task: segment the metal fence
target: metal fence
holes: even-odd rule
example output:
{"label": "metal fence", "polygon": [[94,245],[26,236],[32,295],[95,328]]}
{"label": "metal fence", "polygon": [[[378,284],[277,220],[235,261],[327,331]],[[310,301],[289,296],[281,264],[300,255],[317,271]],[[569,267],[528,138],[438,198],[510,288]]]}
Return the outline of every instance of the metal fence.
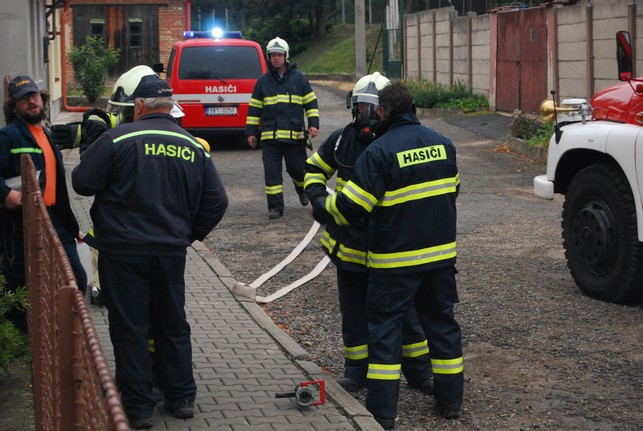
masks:
{"label": "metal fence", "polygon": [[37,431],[102,430],[130,430],[120,397],[100,343],[83,295],[78,289],[69,261],[53,227],[41,196],[33,162],[27,154],[21,157],[26,276],[30,303],[29,322],[33,363],[33,380],[36,427]]}

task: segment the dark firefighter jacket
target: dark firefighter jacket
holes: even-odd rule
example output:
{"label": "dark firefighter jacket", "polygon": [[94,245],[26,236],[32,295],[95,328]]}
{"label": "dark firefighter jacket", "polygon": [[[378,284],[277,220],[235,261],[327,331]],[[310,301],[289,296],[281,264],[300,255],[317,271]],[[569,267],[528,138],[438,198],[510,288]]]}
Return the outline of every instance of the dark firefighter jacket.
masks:
{"label": "dark firefighter jacket", "polygon": [[[324,197],[328,195],[326,188],[327,181],[337,172],[335,192],[340,192],[349,180],[353,178],[356,161],[369,144],[358,139],[359,133],[358,127],[351,122],[349,125],[332,133],[313,155],[306,160],[305,190],[311,202],[320,197]],[[325,231],[321,239],[322,246],[337,267],[348,270],[362,272],[367,270],[367,230],[365,224],[355,225],[339,226],[333,223],[327,223]]]}
{"label": "dark firefighter jacket", "polygon": [[[5,180],[20,175],[21,170],[20,155],[29,153],[37,171],[41,171],[40,176],[41,185],[46,181],[44,155],[27,126],[22,120],[16,119],[0,130],[0,205],[4,202],[11,189],[5,185]],[[47,208],[53,225],[59,233],[61,228],[75,238],[79,238],[79,226],[71,208],[67,187],[62,155],[56,146],[52,145],[56,160],[56,205]],[[13,216],[22,219],[22,210],[3,211],[3,216]],[[51,138],[49,132],[45,127],[45,132],[51,145]]]}
{"label": "dark firefighter jacket", "polygon": [[343,225],[369,217],[369,227],[368,266],[374,270],[403,273],[429,270],[456,264],[456,198],[459,191],[460,178],[456,164],[456,152],[451,140],[420,124],[414,113],[409,112],[393,119],[387,132],[372,143],[358,159],[354,178],[346,184],[341,192],[325,200],[325,208],[336,224]]}
{"label": "dark firefighter jacket", "polygon": [[286,72],[282,77],[272,68],[258,79],[251,97],[246,124],[246,136],[255,135],[261,130],[260,140],[277,140],[289,142],[301,142],[304,138],[299,134],[307,128],[304,120],[304,111],[308,121],[308,127],[319,128],[319,113],[317,99],[307,78],[297,70],[295,65],[287,64]]}
{"label": "dark firefighter jacket", "polygon": [[186,254],[186,248],[195,240],[203,240],[222,218],[228,204],[228,198],[210,156],[192,135],[180,128],[172,116],[165,114],[149,114],[132,123],[123,124],[102,134],[81,156],[81,161],[72,174],[72,184],[77,193],[86,196],[96,195],[90,213],[93,223],[97,250],[114,253],[181,256]]}

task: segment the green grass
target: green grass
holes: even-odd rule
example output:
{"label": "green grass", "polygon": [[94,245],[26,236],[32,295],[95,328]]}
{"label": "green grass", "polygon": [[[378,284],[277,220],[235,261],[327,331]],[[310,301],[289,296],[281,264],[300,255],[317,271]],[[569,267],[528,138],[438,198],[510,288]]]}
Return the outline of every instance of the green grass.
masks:
{"label": "green grass", "polygon": [[[305,73],[355,73],[355,33],[353,25],[340,25],[332,28],[327,35],[323,42],[312,42],[305,51],[292,58],[291,62],[296,63],[298,68]],[[377,25],[366,26],[366,41],[367,53],[366,66],[368,70],[381,26]],[[374,62],[369,72],[382,71],[383,59],[382,50],[383,42],[381,36],[377,46]]]}
{"label": "green grass", "polygon": [[[321,73],[338,73],[355,74],[355,44],[354,25],[340,25],[331,29],[322,43],[311,43],[305,51],[293,57],[291,61],[296,64],[301,71],[308,74]],[[467,83],[458,82],[451,88],[421,80],[413,79],[408,82],[409,87],[414,96],[417,107],[455,109],[465,112],[473,112],[483,109],[488,109],[489,104],[484,96],[472,94],[470,87]],[[383,38],[378,38],[381,26],[377,25],[366,26],[367,64],[368,74],[377,71],[383,72]],[[375,50],[374,62],[370,64],[372,56]]]}

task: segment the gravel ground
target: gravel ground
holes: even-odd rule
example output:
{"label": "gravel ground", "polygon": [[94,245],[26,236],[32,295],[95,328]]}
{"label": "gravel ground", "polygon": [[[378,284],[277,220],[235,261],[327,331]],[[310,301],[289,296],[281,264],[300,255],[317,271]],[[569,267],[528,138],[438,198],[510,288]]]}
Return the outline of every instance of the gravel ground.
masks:
{"label": "gravel ground", "polygon": [[[398,406],[397,430],[643,430],[643,353],[643,323],[640,306],[619,306],[585,298],[573,283],[565,263],[560,236],[561,197],[551,202],[535,198],[530,191],[533,176],[545,171],[545,165],[502,150],[501,143],[461,129],[429,114],[421,120],[456,142],[463,188],[459,199],[459,236],[458,285],[460,300],[455,314],[462,327],[465,365],[465,398],[460,420],[442,420],[432,413],[433,399],[406,388],[403,383]],[[282,219],[269,221],[263,191],[263,174],[260,151],[213,143],[213,157],[226,185],[232,203],[220,226],[206,239],[206,244],[239,281],[249,284],[287,256],[311,228],[312,220],[299,204],[290,183],[285,183],[286,210]],[[341,328],[336,289],[335,270],[331,264],[318,277],[263,308],[268,315],[309,353],[311,359],[332,378],[343,376]],[[258,295],[268,295],[311,271],[323,256],[319,243],[320,230],[296,260],[258,289]],[[347,111],[342,109],[343,93],[316,86],[322,117],[321,137],[316,139],[316,147],[330,132],[350,119]],[[363,401],[364,392],[354,395]],[[457,116],[448,121],[458,124]]]}

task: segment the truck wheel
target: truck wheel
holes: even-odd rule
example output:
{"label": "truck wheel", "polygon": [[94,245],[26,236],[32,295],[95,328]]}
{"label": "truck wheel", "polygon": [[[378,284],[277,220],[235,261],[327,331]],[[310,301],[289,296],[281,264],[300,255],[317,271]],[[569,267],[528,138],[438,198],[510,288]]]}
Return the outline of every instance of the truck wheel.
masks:
{"label": "truck wheel", "polygon": [[573,179],[566,193],[562,216],[562,231],[565,254],[573,278],[584,294],[602,300],[619,303],[640,302],[643,291],[643,244],[638,241],[635,205],[631,190],[625,177],[619,167],[611,163],[600,163],[581,170]]}

